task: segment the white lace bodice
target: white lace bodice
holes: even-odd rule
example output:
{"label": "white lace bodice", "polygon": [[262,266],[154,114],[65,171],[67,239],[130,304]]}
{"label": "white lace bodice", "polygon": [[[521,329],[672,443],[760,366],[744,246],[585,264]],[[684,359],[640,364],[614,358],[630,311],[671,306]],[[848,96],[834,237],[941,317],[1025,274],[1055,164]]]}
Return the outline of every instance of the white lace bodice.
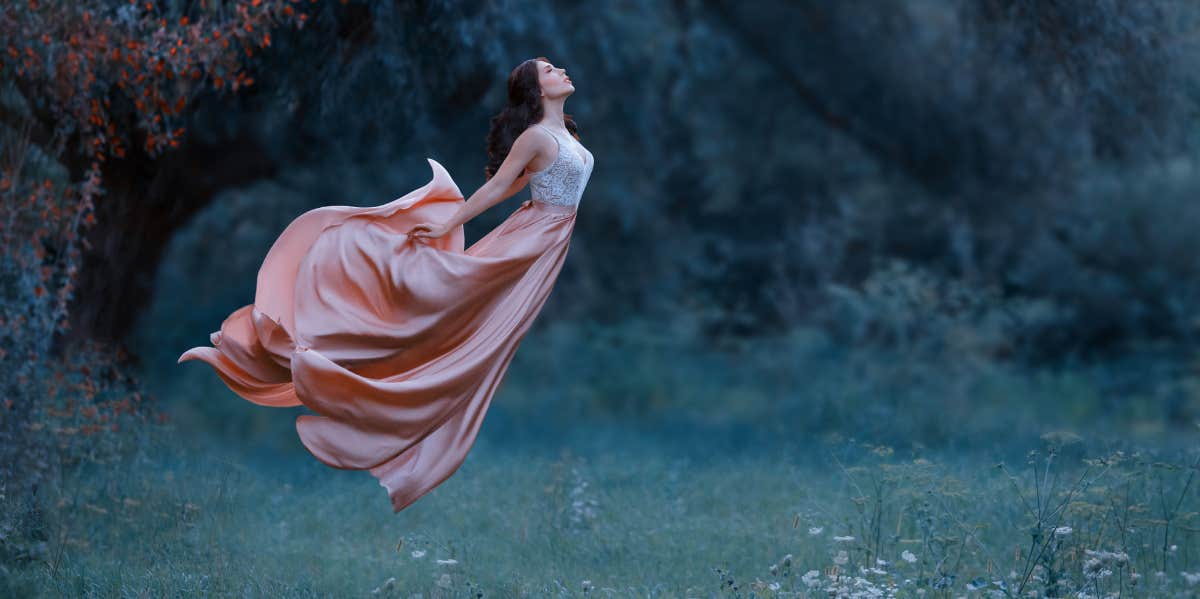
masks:
{"label": "white lace bodice", "polygon": [[551,134],[558,144],[558,156],[549,167],[531,174],[529,184],[532,200],[550,204],[575,207],[579,204],[594,165],[594,158],[590,152],[571,136],[539,124],[535,124]]}

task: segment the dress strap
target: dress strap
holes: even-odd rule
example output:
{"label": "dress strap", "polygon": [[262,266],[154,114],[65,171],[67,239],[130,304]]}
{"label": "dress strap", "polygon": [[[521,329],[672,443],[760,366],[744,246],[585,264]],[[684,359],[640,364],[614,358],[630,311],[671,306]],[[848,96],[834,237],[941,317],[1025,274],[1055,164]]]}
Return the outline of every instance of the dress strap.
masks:
{"label": "dress strap", "polygon": [[[569,132],[565,133],[555,131],[539,123],[534,123],[539,126],[540,126],[552,135],[558,144],[559,150],[559,157],[561,157],[562,151],[561,143],[562,139],[561,135],[566,135],[570,142],[570,146],[580,145]],[[587,164],[588,160],[586,156],[579,154],[575,149],[569,149],[569,151],[574,152],[584,164]],[[557,162],[558,157],[556,157]]]}
{"label": "dress strap", "polygon": [[538,122],[537,125],[548,132],[556,141],[560,141],[560,137],[556,132]]}
{"label": "dress strap", "polygon": [[538,123],[534,124],[546,130],[552,137],[555,140],[557,148],[557,153],[555,158],[550,165],[539,171],[535,171],[528,174],[532,175],[530,176],[543,173],[547,171],[556,164],[561,157],[562,149],[562,145],[557,135],[547,127]]}

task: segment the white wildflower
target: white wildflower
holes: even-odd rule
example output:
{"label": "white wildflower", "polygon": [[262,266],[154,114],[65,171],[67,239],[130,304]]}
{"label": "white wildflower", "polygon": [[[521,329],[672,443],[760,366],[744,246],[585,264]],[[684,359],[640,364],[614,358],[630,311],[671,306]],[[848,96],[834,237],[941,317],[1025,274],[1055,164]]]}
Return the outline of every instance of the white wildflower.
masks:
{"label": "white wildflower", "polygon": [[395,577],[391,577],[381,585],[377,588],[373,589],[371,593],[377,595],[384,591],[389,590],[395,587],[396,581]]}
{"label": "white wildflower", "polygon": [[1119,565],[1129,562],[1129,557],[1127,553],[1123,552],[1112,552],[1100,550],[1085,550],[1085,554],[1090,557],[1108,563],[1113,563]]}
{"label": "white wildflower", "polygon": [[834,536],[833,539],[836,542],[849,542],[855,540],[855,536]]}
{"label": "white wildflower", "polygon": [[917,556],[908,550],[904,550],[901,555],[901,556],[906,562],[913,563],[917,561]]}
{"label": "white wildflower", "polygon": [[803,575],[801,579],[807,587],[811,588],[820,585],[820,573],[816,570],[810,570]]}
{"label": "white wildflower", "polygon": [[839,550],[837,554],[833,559],[834,563],[839,565],[843,565],[847,563],[849,558],[848,553],[844,550]]}
{"label": "white wildflower", "polygon": [[1193,586],[1200,582],[1200,572],[1195,573],[1181,572],[1181,576],[1182,575],[1189,586]]}
{"label": "white wildflower", "polygon": [[436,583],[438,587],[445,588],[450,588],[451,584],[452,584],[450,574],[442,574]]}
{"label": "white wildflower", "polygon": [[781,587],[780,583],[776,582],[773,582],[768,585],[769,589],[773,591],[778,591]]}
{"label": "white wildflower", "polygon": [[1068,526],[1062,526],[1054,529],[1054,534],[1057,536],[1065,536],[1071,534],[1073,531],[1072,527]]}
{"label": "white wildflower", "polygon": [[818,535],[822,532],[823,532],[823,527],[810,527],[808,531],[809,534],[813,536]]}
{"label": "white wildflower", "polygon": [[448,559],[444,560],[440,559],[436,560],[438,564],[443,565],[453,565],[458,563],[457,560],[453,559]]}
{"label": "white wildflower", "polygon": [[417,559],[421,558],[422,557],[426,554],[426,551],[422,550],[415,550],[411,552],[411,554],[412,558]]}

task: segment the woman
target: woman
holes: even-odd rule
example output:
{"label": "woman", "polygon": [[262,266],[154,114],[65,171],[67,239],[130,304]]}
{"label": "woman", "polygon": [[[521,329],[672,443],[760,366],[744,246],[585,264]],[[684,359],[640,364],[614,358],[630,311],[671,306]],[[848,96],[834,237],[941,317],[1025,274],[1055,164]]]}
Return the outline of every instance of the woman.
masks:
{"label": "woman", "polygon": [[[232,313],[211,336],[212,347],[194,347],[178,360],[205,360],[232,390],[250,402],[277,407],[305,405],[319,415],[298,415],[296,426],[303,445],[321,462],[339,469],[368,470],[386,488],[397,513],[450,477],[466,458],[490,402],[518,346],[547,299],[566,256],[579,201],[593,168],[593,156],[574,138],[575,124],[563,111],[564,100],[575,91],[564,70],[540,56],[515,67],[508,80],[508,105],[491,121],[485,184],[466,201],[444,168],[432,159],[433,181],[391,202],[377,207],[328,206],[309,211],[292,222],[271,247],[258,274],[255,302]],[[532,198],[469,248],[464,249],[463,223],[522,189],[528,182]]]}

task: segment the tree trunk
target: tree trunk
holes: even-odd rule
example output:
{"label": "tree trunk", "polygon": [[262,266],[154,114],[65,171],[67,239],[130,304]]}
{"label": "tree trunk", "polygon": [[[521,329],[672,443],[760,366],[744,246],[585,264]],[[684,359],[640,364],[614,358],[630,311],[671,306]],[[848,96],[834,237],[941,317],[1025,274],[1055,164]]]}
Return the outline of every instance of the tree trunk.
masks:
{"label": "tree trunk", "polygon": [[[121,343],[151,301],[158,267],[165,247],[175,232],[224,189],[239,186],[274,174],[277,165],[253,135],[242,133],[232,138],[213,143],[198,141],[190,135],[177,150],[152,158],[140,151],[130,151],[124,159],[110,159],[102,164],[102,179],[105,192],[95,203],[97,224],[85,234],[81,265],[73,297],[69,305],[69,330],[55,338],[54,352],[82,339]],[[81,179],[86,163],[70,161],[70,170]]]}

